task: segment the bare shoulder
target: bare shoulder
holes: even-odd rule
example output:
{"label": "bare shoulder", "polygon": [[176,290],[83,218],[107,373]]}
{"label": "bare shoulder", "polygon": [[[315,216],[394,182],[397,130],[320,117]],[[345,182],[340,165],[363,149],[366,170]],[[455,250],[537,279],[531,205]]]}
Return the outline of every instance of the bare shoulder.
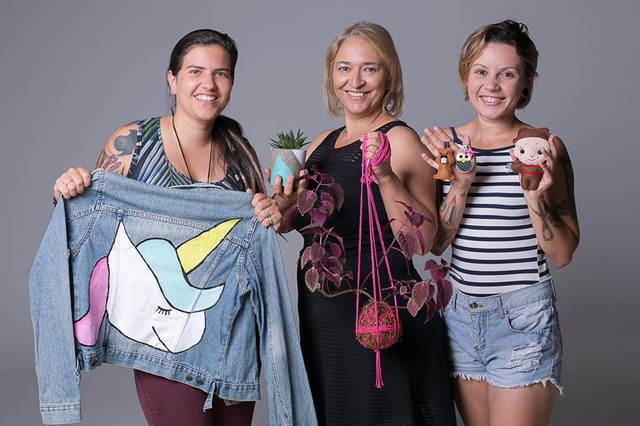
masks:
{"label": "bare shoulder", "polygon": [[320,144],[334,129],[327,129],[316,136],[310,144],[307,149],[307,155],[306,153],[307,159],[311,154]]}
{"label": "bare shoulder", "polygon": [[119,127],[114,130],[109,137],[104,147],[115,154],[126,155],[127,152],[132,153],[137,141],[137,134],[138,128],[136,124],[132,122]]}
{"label": "bare shoulder", "polygon": [[426,149],[420,140],[420,138],[416,131],[412,128],[407,126],[395,126],[386,133],[393,148],[396,147],[396,149],[401,148],[405,152],[410,150],[415,153],[415,150],[426,151]]}
{"label": "bare shoulder", "polygon": [[136,123],[130,123],[116,128],[109,137],[100,153],[96,164],[96,168],[101,168],[119,173],[123,175],[127,173],[137,141],[137,135],[138,129]]}

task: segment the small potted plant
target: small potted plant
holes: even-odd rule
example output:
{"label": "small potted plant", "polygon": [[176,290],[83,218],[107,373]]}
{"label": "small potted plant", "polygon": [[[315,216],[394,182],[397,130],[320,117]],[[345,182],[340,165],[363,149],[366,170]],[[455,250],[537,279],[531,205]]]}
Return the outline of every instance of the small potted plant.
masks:
{"label": "small potted plant", "polygon": [[290,129],[286,132],[277,132],[275,140],[270,138],[272,167],[270,184],[273,186],[276,176],[280,176],[284,184],[288,175],[293,174],[296,178],[304,166],[306,151],[305,147],[309,142],[306,135],[299,129],[295,133]]}

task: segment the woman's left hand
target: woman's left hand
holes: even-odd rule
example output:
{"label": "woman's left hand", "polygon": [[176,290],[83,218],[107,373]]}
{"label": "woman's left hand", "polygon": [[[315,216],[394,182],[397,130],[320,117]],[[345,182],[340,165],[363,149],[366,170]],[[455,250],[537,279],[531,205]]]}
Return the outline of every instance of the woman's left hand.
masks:
{"label": "woman's left hand", "polygon": [[282,219],[282,215],[275,200],[263,193],[258,193],[253,195],[252,206],[254,206],[254,213],[262,225],[262,226],[267,227],[272,226],[277,232],[280,228]]}
{"label": "woman's left hand", "polygon": [[[551,134],[549,138],[549,150],[542,148],[543,159],[540,163],[543,173],[537,189],[533,190],[523,190],[523,194],[528,200],[537,201],[544,199],[544,193],[554,184],[554,178],[553,174],[557,156],[557,146],[555,138],[555,135]],[[511,151],[512,158],[516,158]]]}

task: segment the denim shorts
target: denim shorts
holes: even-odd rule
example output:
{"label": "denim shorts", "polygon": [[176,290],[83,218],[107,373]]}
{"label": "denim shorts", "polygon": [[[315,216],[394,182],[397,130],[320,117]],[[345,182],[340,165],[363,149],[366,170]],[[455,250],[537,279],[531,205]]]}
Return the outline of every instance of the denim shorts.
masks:
{"label": "denim shorts", "polygon": [[482,297],[470,296],[455,289],[449,305],[442,311],[448,329],[450,366],[452,377],[485,381],[494,386],[504,388],[517,388],[539,383],[545,385],[549,382],[556,386],[562,395],[563,390],[560,383],[562,356],[562,343],[557,312],[555,302],[556,298],[552,280],[548,279],[532,286],[499,295]]}

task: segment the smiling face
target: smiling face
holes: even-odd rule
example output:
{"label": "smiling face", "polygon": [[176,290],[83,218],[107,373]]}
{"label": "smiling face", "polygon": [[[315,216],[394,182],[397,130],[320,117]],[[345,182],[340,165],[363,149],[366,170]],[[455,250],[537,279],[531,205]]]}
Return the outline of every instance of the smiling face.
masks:
{"label": "smiling face", "polygon": [[231,71],[231,60],[228,52],[221,46],[214,44],[210,45],[199,45],[192,47],[184,57],[179,71],[175,74],[170,71],[166,74],[171,92],[176,96],[176,115],[186,114],[196,119],[206,121],[213,121],[224,110],[230,99],[233,82]]}
{"label": "smiling face", "polygon": [[526,137],[516,141],[514,150],[514,154],[523,164],[540,164],[543,159],[543,149],[549,151],[549,144],[547,140],[541,137]]}
{"label": "smiling face", "polygon": [[340,47],[333,62],[332,78],[335,94],[342,106],[345,114],[350,114],[356,116],[364,116],[374,113],[378,113],[383,107],[383,102],[387,89],[387,75],[380,57],[370,42],[360,37],[354,36],[345,40]]}
{"label": "smiling face", "polygon": [[478,115],[489,121],[505,119],[510,119],[514,117],[516,108],[522,96],[527,83],[524,73],[523,63],[513,46],[506,44],[493,42],[488,44],[482,52],[472,63],[467,80],[467,87],[469,99]]}

